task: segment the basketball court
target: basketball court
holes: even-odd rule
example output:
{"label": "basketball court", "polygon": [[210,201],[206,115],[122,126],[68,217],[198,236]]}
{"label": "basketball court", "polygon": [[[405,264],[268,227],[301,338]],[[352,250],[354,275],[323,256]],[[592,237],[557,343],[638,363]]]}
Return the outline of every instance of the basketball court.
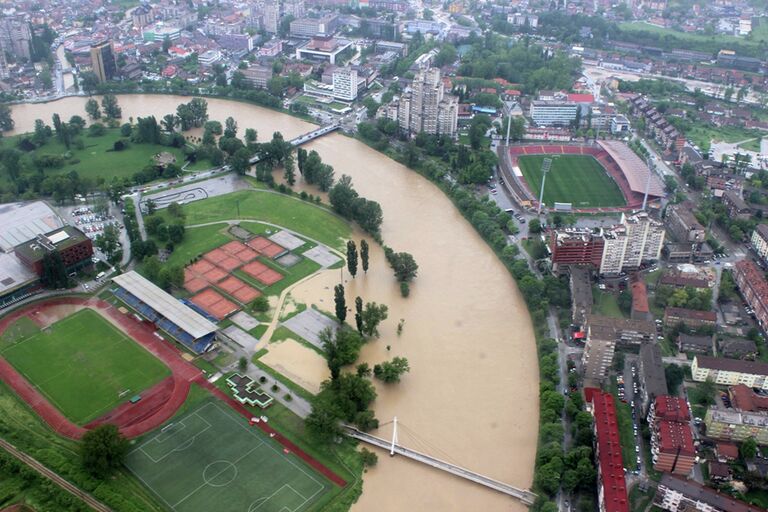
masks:
{"label": "basketball court", "polygon": [[310,510],[331,488],[331,483],[273,440],[258,427],[251,426],[233,411],[215,402],[209,402],[162,428],[160,432],[134,448],[127,456],[126,466],[174,512],[196,512],[202,510],[221,510],[251,512],[300,512]]}

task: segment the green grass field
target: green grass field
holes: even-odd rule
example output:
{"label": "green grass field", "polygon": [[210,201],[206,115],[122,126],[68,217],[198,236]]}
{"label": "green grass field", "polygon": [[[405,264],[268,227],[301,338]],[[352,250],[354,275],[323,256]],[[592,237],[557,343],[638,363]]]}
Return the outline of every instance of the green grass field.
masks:
{"label": "green grass field", "polygon": [[130,452],[126,461],[127,467],[135,474],[175,512],[195,512],[203,510],[220,510],[250,512],[293,512],[313,510],[320,499],[331,490],[332,484],[292,454],[285,454],[280,445],[273,441],[258,428],[250,427],[245,420],[230,409],[214,401],[210,401],[195,410],[177,419]]}
{"label": "green grass field", "polygon": [[187,225],[191,225],[232,219],[255,220],[276,224],[293,230],[306,236],[317,240],[333,248],[344,249],[344,240],[351,235],[351,227],[346,221],[326,209],[283,194],[261,191],[244,190],[195,202],[194,207],[185,209]]}
{"label": "green grass field", "polygon": [[[80,137],[84,144],[84,149],[76,149],[73,145],[70,150],[71,157],[62,168],[46,170],[46,174],[64,174],[76,170],[81,177],[95,179],[100,176],[109,181],[112,177],[129,178],[146,166],[152,164],[152,158],[155,154],[165,151],[174,154],[180,167],[184,162],[184,155],[180,149],[159,145],[130,143],[128,148],[119,152],[109,151],[117,139],[126,139],[121,136],[119,129],[108,129],[104,135],[99,137],[89,137],[86,130]],[[32,161],[35,156],[46,155],[62,155],[68,152],[66,148],[54,135],[46,144],[32,152],[24,155],[22,162],[25,168],[34,169]],[[0,148],[6,148],[15,147],[17,137],[8,137],[0,141]]]}
{"label": "green grass field", "polygon": [[518,157],[518,161],[521,171],[532,193],[537,197],[541,187],[542,178],[541,169],[542,163],[545,158],[553,158],[552,167],[546,178],[543,200],[545,204],[551,207],[556,202],[571,202],[574,208],[622,206],[626,204],[618,185],[612,180],[596,160],[590,156],[573,155],[549,157],[534,155]]}
{"label": "green grass field", "polygon": [[[59,321],[43,331],[31,332],[28,320],[19,325],[27,336],[10,339],[4,336],[0,345],[0,354],[46,396],[61,412],[75,423],[84,424],[108,412],[130,396],[119,397],[120,393],[128,390],[130,395],[134,395],[158,382],[170,374],[170,370],[157,359],[93,310],[85,309]],[[11,333],[18,330],[15,325],[10,327]]]}
{"label": "green grass field", "polygon": [[752,37],[748,39],[746,38],[723,34],[711,35],[706,35],[702,33],[689,33],[669,28],[665,28],[638,21],[636,22],[624,22],[619,25],[620,30],[628,32],[646,32],[653,33],[663,36],[673,37],[683,41],[702,44],[709,43],[716,43],[726,46],[729,44],[738,44],[758,47],[761,41],[768,41],[768,32],[765,28],[763,18],[761,18],[761,23],[754,26]]}

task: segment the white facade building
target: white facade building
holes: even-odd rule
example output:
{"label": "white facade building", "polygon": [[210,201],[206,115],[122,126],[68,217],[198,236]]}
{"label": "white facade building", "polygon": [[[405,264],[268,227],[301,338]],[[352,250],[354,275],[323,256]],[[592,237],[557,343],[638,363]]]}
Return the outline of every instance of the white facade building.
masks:
{"label": "white facade building", "polygon": [[333,71],[332,79],[333,91],[333,96],[338,99],[344,101],[354,101],[357,97],[358,91],[359,79],[357,71],[349,67],[338,68]]}
{"label": "white facade building", "polygon": [[576,120],[577,112],[580,108],[577,103],[560,101],[535,100],[531,102],[530,112],[530,116],[534,123],[539,126],[568,126]]}
{"label": "white facade building", "polygon": [[764,224],[759,224],[754,231],[751,238],[751,243],[758,256],[764,261],[768,261],[768,225]]}

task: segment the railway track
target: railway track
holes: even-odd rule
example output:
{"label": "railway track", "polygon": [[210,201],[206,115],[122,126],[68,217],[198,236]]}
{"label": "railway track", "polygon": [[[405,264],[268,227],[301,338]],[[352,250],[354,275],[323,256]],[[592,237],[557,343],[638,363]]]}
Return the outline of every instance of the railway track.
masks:
{"label": "railway track", "polygon": [[4,440],[0,439],[0,447],[25,464],[53,482],[68,492],[81,500],[94,510],[98,512],[114,512],[110,508],[56,473],[51,470],[35,459],[23,452],[19,450],[13,445]]}

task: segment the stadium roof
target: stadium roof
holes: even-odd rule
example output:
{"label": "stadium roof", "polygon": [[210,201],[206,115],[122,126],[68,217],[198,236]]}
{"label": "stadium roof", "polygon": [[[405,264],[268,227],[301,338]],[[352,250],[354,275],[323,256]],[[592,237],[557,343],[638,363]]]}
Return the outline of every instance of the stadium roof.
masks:
{"label": "stadium roof", "polygon": [[131,271],[113,278],[113,282],[139,299],[192,336],[196,339],[207,335],[217,330],[217,326],[205,318],[136,272]]}
{"label": "stadium roof", "polygon": [[650,196],[661,197],[665,196],[664,186],[657,176],[653,174],[643,160],[638,157],[627,145],[620,141],[599,141],[599,143],[609,154],[620,167],[629,184],[632,191],[640,194],[644,194],[649,174],[650,174],[650,184],[648,190]]}

